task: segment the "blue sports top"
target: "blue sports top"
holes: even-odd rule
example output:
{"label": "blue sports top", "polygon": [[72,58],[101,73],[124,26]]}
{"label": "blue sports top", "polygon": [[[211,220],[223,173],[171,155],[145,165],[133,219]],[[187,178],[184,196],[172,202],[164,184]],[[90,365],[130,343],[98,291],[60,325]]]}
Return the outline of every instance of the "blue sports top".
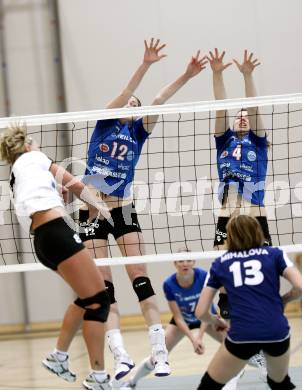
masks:
{"label": "blue sports top", "polygon": [[284,252],[278,248],[264,246],[266,247],[257,248],[238,252],[227,252],[213,262],[210,271],[210,275],[206,286],[218,289],[223,286],[225,288],[228,295],[230,314],[231,326],[227,336],[231,341],[239,343],[254,342],[274,342],[281,341],[289,337],[289,327],[288,322],[284,314],[284,309],[281,296],[279,292],[280,288],[280,278],[287,267],[294,265]]}
{"label": "blue sports top", "polygon": [[[184,319],[187,324],[193,324],[201,321],[195,316],[195,309],[197,304],[207,276],[207,272],[200,268],[194,268],[194,281],[192,285],[188,288],[184,288],[179,285],[176,277],[176,273],[173,274],[164,281],[163,288],[167,301],[176,301]],[[213,314],[217,313],[213,304],[212,309]]]}
{"label": "blue sports top", "polygon": [[87,166],[83,180],[84,184],[91,184],[96,188],[106,194],[123,198],[131,196],[132,183],[134,179],[135,168],[138,162],[144,143],[149,135],[143,125],[143,119],[141,118],[129,123],[122,124],[118,119],[98,120],[90,141],[88,152],[88,157]]}
{"label": "blue sports top", "polygon": [[241,139],[236,136],[235,132],[229,128],[223,135],[215,137],[217,153],[217,166],[220,183],[219,188],[219,199],[222,201],[225,185],[236,185],[240,194],[251,203],[260,206],[264,206],[264,194],[268,157],[268,144],[266,136],[262,137],[258,136],[251,130]]}

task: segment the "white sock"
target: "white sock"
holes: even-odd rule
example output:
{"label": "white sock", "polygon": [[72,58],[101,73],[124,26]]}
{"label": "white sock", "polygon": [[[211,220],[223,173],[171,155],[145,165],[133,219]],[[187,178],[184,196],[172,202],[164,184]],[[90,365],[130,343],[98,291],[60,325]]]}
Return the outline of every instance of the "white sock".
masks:
{"label": "white sock", "polygon": [[150,342],[152,346],[160,344],[165,346],[165,332],[161,324],[154,324],[149,327],[149,336]]}
{"label": "white sock", "polygon": [[64,361],[68,358],[69,354],[65,351],[58,350],[56,347],[53,352],[57,357],[59,361]]}
{"label": "white sock", "polygon": [[150,374],[153,370],[154,369],[154,365],[153,365],[150,357],[148,357],[143,360],[136,369],[135,372],[134,376],[130,379],[130,381],[132,385],[136,385],[139,380],[145,377]]}
{"label": "white sock", "polygon": [[99,370],[101,371],[96,370],[92,370],[91,373],[95,378],[98,382],[102,382],[106,380],[107,378],[107,374],[105,370]]}
{"label": "white sock", "polygon": [[120,330],[121,329],[112,329],[106,332],[106,337],[109,347],[113,354],[127,354],[127,353],[124,347],[123,340]]}

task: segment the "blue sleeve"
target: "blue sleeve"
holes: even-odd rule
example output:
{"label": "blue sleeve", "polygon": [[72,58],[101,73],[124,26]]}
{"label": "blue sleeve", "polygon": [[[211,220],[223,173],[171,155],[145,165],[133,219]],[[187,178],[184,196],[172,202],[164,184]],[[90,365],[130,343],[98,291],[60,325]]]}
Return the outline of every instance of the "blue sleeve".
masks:
{"label": "blue sleeve", "polygon": [[223,286],[222,285],[220,281],[218,276],[218,272],[220,264],[219,259],[216,259],[212,264],[211,268],[209,272],[208,280],[207,281],[206,286],[209,287],[216,289],[218,289]]}
{"label": "blue sleeve", "polygon": [[253,130],[250,130],[250,137],[252,142],[256,145],[260,147],[268,147],[267,135],[266,137],[266,135],[262,137],[258,136]]}
{"label": "blue sleeve", "polygon": [[146,130],[143,125],[143,118],[138,118],[140,119],[135,120],[133,124],[133,127],[136,139],[140,141],[142,143],[144,143],[149,136],[150,135]]}
{"label": "blue sleeve", "polygon": [[165,296],[168,301],[175,301],[175,298],[173,292],[172,292],[170,287],[168,283],[167,282],[166,280],[163,285],[163,291],[164,289]]}
{"label": "blue sleeve", "polygon": [[225,133],[219,136],[215,136],[216,149],[221,149],[232,135],[233,135],[233,133],[231,129],[228,129],[228,130],[224,132]]}
{"label": "blue sleeve", "polygon": [[287,254],[280,249],[279,248],[275,248],[275,259],[277,270],[279,275],[282,276],[284,271],[287,267],[291,267],[293,266],[293,262],[288,258]]}

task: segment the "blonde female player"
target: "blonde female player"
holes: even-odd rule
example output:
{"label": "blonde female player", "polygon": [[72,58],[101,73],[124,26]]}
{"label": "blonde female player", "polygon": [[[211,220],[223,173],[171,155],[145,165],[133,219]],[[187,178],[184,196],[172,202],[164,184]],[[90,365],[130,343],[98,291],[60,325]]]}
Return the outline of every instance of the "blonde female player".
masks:
{"label": "blonde female player", "polygon": [[[265,355],[267,363],[267,384],[273,390],[287,390],[296,389],[288,375],[290,352],[290,330],[288,322],[284,314],[284,304],[302,296],[302,276],[284,252],[278,248],[264,246],[265,239],[259,222],[253,217],[245,215],[239,215],[231,218],[227,225],[227,252],[215,260],[211,266],[209,278],[202,292],[196,311],[196,316],[205,322],[217,327],[228,329],[228,325],[225,320],[211,314],[209,310],[217,291],[223,286],[228,293],[230,310],[230,326],[224,343],[214,357],[200,383],[198,390],[217,390],[222,389],[225,383],[232,377],[241,371],[250,358],[262,350]],[[281,275],[292,284],[293,289],[282,297],[280,295],[280,279]]]}
{"label": "blonde female player", "polygon": [[104,324],[108,317],[110,302],[108,294],[105,290],[104,281],[88,251],[83,244],[79,236],[72,230],[67,222],[67,217],[61,197],[56,188],[55,177],[59,177],[62,179],[60,184],[68,186],[71,191],[82,200],[100,209],[98,202],[84,184],[77,180],[69,173],[52,162],[45,154],[40,151],[36,142],[27,135],[24,127],[17,126],[7,129],[1,136],[0,147],[1,159],[12,165],[10,184],[14,199],[15,211],[19,222],[23,228],[34,235],[34,246],[37,255],[42,264],[58,273],[73,289],[79,297],[78,303],[84,311],[83,334],[88,351],[92,371],[83,382],[84,388],[92,390],[106,390],[111,388],[109,378],[104,369]]}
{"label": "blonde female player", "polygon": [[[187,260],[182,261],[174,261],[176,271],[164,281],[163,288],[172,316],[171,320],[165,330],[167,348],[170,353],[175,346],[182,340],[184,336],[187,336],[192,344],[194,352],[199,355],[203,354],[205,350],[203,340],[204,333],[208,334],[217,341],[222,343],[225,337],[225,333],[220,332],[197,319],[194,312],[207,277],[207,272],[199,267],[195,267],[195,261]],[[154,369],[154,364],[151,356],[144,360],[138,367],[134,376],[120,387],[120,390],[132,389],[135,388],[139,380],[151,373]],[[238,378],[233,378],[224,388],[224,390],[235,390]],[[181,248],[178,252],[189,252],[188,248]],[[217,314],[214,304],[211,310],[213,314]],[[198,329],[196,335],[193,331]]]}
{"label": "blonde female player", "polygon": [[[94,194],[105,202],[110,210],[113,221],[113,225],[103,221],[87,221],[88,215],[87,210],[80,210],[80,225],[87,231],[80,236],[96,258],[108,257],[108,237],[111,233],[116,241],[123,256],[137,256],[145,254],[143,237],[131,194],[131,189],[135,171],[144,143],[150,135],[158,120],[158,115],[141,118],[130,118],[103,120],[98,120],[92,135],[89,146],[87,167],[84,180]],[[145,264],[128,264],[126,269],[134,290],[138,298],[142,312],[149,329],[149,334],[155,368],[154,372],[156,376],[170,375],[170,368],[167,359],[167,354],[164,331],[160,322],[160,316],[151,282]],[[115,379],[121,379],[135,365],[125,350],[119,328],[119,314],[116,302],[110,267],[100,267],[111,299],[111,309],[107,326],[107,336],[110,349],[114,353],[115,365]],[[125,106],[129,107],[141,105],[139,101],[133,94],[145,74],[152,64],[159,61],[166,56],[159,53],[165,45],[160,45],[160,41],[151,39],[150,45],[145,42],[145,50],[143,62],[132,77],[125,89],[105,107],[111,109]],[[199,74],[205,67],[206,60],[199,53],[190,60],[184,73],[173,82],[161,90],[153,101],[151,105],[162,105],[193,77]],[[57,347],[62,352],[66,351],[82,319],[82,309],[73,303],[67,310],[58,342]]]}

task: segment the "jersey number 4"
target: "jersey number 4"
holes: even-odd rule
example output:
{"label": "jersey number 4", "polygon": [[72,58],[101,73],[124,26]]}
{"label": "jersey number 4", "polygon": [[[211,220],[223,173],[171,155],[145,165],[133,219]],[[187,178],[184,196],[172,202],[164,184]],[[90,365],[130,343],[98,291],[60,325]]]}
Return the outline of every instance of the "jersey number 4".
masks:
{"label": "jersey number 4", "polygon": [[232,155],[238,162],[241,158],[242,152],[242,145],[240,144],[238,144],[234,150],[232,154]]}
{"label": "jersey number 4", "polygon": [[[243,263],[237,261],[232,264],[228,269],[233,273],[234,285],[235,287],[239,287],[243,285],[243,284],[248,285],[258,285],[262,283],[264,279],[264,275],[261,271],[262,265],[259,260],[250,260]],[[241,275],[244,274],[244,278],[243,275]]]}

